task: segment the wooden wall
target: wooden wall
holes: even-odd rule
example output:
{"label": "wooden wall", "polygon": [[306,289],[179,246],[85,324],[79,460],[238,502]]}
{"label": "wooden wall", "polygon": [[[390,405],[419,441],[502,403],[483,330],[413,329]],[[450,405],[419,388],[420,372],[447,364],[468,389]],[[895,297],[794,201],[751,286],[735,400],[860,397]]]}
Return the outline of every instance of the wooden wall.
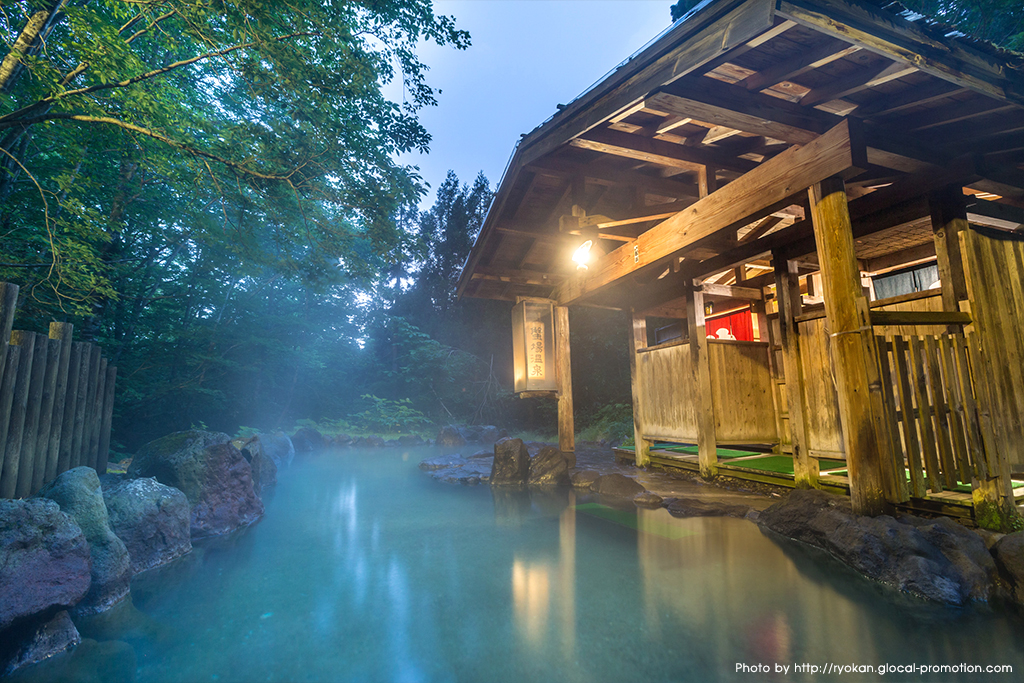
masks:
{"label": "wooden wall", "polygon": [[1006,459],[1013,469],[1024,472],[1024,236],[1010,233],[982,233],[968,229],[960,234],[960,238],[974,330],[981,367],[975,367],[975,376],[980,382],[978,389],[983,419],[992,425],[997,457]]}
{"label": "wooden wall", "polygon": [[[840,414],[832,367],[829,330],[823,311],[802,315],[798,324],[801,347],[801,359],[804,373],[806,402],[805,421],[809,451],[813,457],[844,459]],[[941,290],[926,291],[871,303],[872,310],[893,311],[942,311]],[[873,329],[879,335],[902,335],[941,334],[946,331],[945,326],[878,326]]]}
{"label": "wooden wall", "polygon": [[72,341],[72,324],[52,322],[48,333],[36,333],[12,329],[18,286],[0,282],[0,498],[20,498],[30,496],[59,474],[74,467],[91,466],[101,473],[106,471],[110,437],[116,370],[93,344]]}
{"label": "wooden wall", "polygon": [[[712,393],[715,410],[716,440],[720,443],[772,443],[778,440],[768,364],[768,344],[760,342],[721,341],[708,339]],[[643,436],[650,438],[697,443],[697,432],[695,391],[690,359],[690,346],[686,343],[672,343],[642,351],[637,354],[637,368],[640,378],[640,417]]]}

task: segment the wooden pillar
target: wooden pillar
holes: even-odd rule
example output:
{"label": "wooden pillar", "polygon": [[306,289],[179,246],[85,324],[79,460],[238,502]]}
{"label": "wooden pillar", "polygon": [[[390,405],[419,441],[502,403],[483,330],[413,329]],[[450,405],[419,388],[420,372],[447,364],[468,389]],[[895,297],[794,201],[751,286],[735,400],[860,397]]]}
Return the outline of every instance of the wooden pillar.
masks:
{"label": "wooden pillar", "polygon": [[14,388],[20,360],[20,349],[10,345],[14,314],[16,309],[19,287],[10,283],[0,282],[0,491],[3,486],[4,455],[9,427],[9,418],[14,396]]}
{"label": "wooden pillar", "polygon": [[117,367],[108,365],[106,369],[106,379],[104,385],[103,417],[101,426],[99,452],[98,471],[106,473],[108,461],[113,406],[114,402]]}
{"label": "wooden pillar", "polygon": [[779,318],[780,344],[782,349],[787,409],[793,453],[795,484],[802,488],[812,488],[817,485],[819,470],[818,461],[810,456],[805,421],[806,402],[805,393],[805,381],[802,362],[801,347],[796,317],[802,313],[802,303],[797,262],[784,259],[779,253],[773,254]]}
{"label": "wooden pillar", "polygon": [[98,395],[101,359],[101,348],[97,345],[91,345],[90,352],[90,363],[86,397],[86,406],[82,442],[83,459],[81,464],[96,468],[96,445],[93,441],[93,436],[99,432],[96,423],[96,419],[99,413]]}
{"label": "wooden pillar", "polygon": [[68,386],[63,419],[61,447],[58,466],[58,474],[76,466],[74,452],[75,417],[77,412],[78,394],[78,389],[81,376],[81,369],[84,344],[80,342],[70,342],[71,352],[68,374]]}
{"label": "wooden pillar", "polygon": [[641,416],[642,407],[641,402],[641,383],[638,365],[639,361],[638,352],[647,346],[646,317],[631,310],[631,331],[629,339],[629,354],[631,378],[632,408],[634,428],[635,464],[639,467],[647,467],[650,463],[649,443],[643,438],[643,426]]}
{"label": "wooden pillar", "polygon": [[702,165],[698,172],[698,185],[699,197],[703,198],[714,192],[718,189],[716,174],[716,170],[713,166]]}
{"label": "wooden pillar", "polygon": [[570,335],[568,308],[563,306],[554,306],[555,357],[558,392],[558,424],[559,448],[564,453],[574,453],[575,449],[571,362]]}
{"label": "wooden pillar", "polygon": [[16,379],[20,365],[20,347],[12,345],[7,349],[4,366],[2,371],[7,381],[0,388],[0,498],[7,498],[11,496],[2,495],[6,485],[6,447],[9,433],[10,419],[14,402]]}
{"label": "wooden pillar", "polygon": [[4,451],[2,474],[0,474],[0,498],[15,498],[17,494],[22,445],[28,403],[34,345],[33,333],[16,330],[12,332],[10,354],[16,346],[20,351],[20,360],[14,380],[13,400],[10,411],[10,419]]}
{"label": "wooden pillar", "polygon": [[57,363],[54,397],[50,427],[50,437],[46,471],[44,481],[50,481],[63,471],[59,469],[59,460],[61,441],[65,434],[63,430],[63,419],[67,397],[69,379],[68,375],[70,362],[73,330],[73,324],[54,322],[49,325],[49,338],[59,345],[59,357]]}
{"label": "wooden pillar", "polygon": [[33,472],[32,493],[36,493],[42,486],[53,477],[52,471],[55,467],[55,453],[51,452],[51,446],[54,436],[54,427],[53,416],[57,378],[61,356],[61,344],[59,339],[54,339],[44,335],[39,336],[46,342],[46,364],[44,375],[38,432],[37,447],[37,463]]}
{"label": "wooden pillar", "polygon": [[813,226],[821,270],[826,315],[831,331],[833,358],[844,444],[851,483],[851,495],[854,511],[859,514],[877,515],[886,511],[889,502],[900,499],[892,468],[886,465],[892,458],[887,442],[883,396],[875,341],[869,316],[868,302],[862,291],[859,268],[855,256],[851,224],[844,181],[836,175],[810,188],[810,199]]}
{"label": "wooden pillar", "polygon": [[691,287],[686,295],[687,321],[691,359],[691,368],[695,390],[696,403],[695,410],[697,424],[698,446],[698,457],[701,476],[705,478],[714,478],[717,474],[717,451],[714,406],[711,383],[705,320],[704,299],[703,292]]}
{"label": "wooden pillar", "polygon": [[19,290],[18,286],[10,283],[0,282],[0,386],[3,386],[4,371],[7,351],[13,327],[13,320],[16,308]]}
{"label": "wooden pillar", "polygon": [[16,493],[17,498],[29,497],[33,492],[33,484],[36,468],[45,468],[45,453],[40,464],[38,451],[40,412],[42,404],[48,346],[48,338],[43,334],[29,333],[30,337],[26,342],[33,344],[33,359],[28,381],[27,403],[21,449],[21,454]]}
{"label": "wooden pillar", "polygon": [[929,203],[944,310],[951,311],[959,311],[958,302],[968,298],[968,293],[959,238],[960,233],[969,229],[964,198],[960,187],[956,186],[947,188],[930,196]]}

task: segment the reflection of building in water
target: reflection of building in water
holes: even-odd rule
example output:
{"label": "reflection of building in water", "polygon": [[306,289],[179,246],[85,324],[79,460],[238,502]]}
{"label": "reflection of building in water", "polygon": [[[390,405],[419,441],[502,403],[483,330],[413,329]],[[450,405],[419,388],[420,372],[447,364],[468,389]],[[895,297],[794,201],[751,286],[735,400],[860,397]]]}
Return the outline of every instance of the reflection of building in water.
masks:
{"label": "reflection of building in water", "polygon": [[[524,644],[533,649],[539,649],[547,642],[559,642],[566,659],[574,657],[575,639],[575,564],[576,524],[574,499],[570,499],[570,504],[560,513],[559,534],[559,555],[557,561],[530,561],[517,557],[513,560],[512,575],[512,589],[515,629]],[[552,637],[551,628],[555,628],[558,632]]]}

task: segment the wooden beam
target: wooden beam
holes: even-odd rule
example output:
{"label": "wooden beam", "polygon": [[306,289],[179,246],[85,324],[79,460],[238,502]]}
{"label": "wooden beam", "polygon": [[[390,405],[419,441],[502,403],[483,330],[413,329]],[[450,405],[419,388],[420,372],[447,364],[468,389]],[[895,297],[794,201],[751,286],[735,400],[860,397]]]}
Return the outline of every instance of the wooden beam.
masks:
{"label": "wooden beam", "polygon": [[831,178],[816,185],[811,192],[811,212],[821,268],[826,314],[831,334],[831,346],[837,393],[843,430],[844,449],[849,467],[853,508],[856,514],[879,515],[898,498],[888,462],[894,456],[889,452],[880,374],[877,362],[877,351],[868,314],[868,302],[862,293],[859,268],[854,257],[853,233],[843,181],[839,178]]}
{"label": "wooden beam", "polygon": [[701,292],[706,295],[749,300],[759,300],[763,299],[763,293],[761,289],[757,288],[729,285],[694,282]]}
{"label": "wooden beam", "polygon": [[[796,261],[786,260],[777,254],[773,259],[775,266],[774,275],[778,305],[780,341],[782,348],[786,400],[794,462],[794,478],[798,487],[809,488],[816,486],[818,475],[818,461],[810,456],[805,416],[807,410],[805,380],[801,356],[801,346],[797,317],[803,312],[799,281],[799,266]],[[783,436],[780,432],[780,443]]]}
{"label": "wooden beam", "polygon": [[778,0],[777,15],[897,61],[914,66],[924,72],[960,86],[970,88],[996,98],[1024,104],[1024,76],[1014,73],[1004,61],[952,40],[940,40],[927,34],[911,22],[868,5],[844,0]]}
{"label": "wooden beam", "polygon": [[650,454],[649,443],[643,438],[643,430],[641,396],[641,379],[638,369],[638,353],[647,346],[646,316],[631,310],[631,329],[629,339],[629,356],[631,379],[632,409],[634,429],[635,463],[637,467],[647,467],[650,463]]}
{"label": "wooden beam", "polygon": [[567,276],[563,274],[489,266],[479,266],[472,272],[472,278],[520,284],[547,286],[554,286],[565,280]]}
{"label": "wooden beam", "polygon": [[[699,70],[716,58],[774,28],[774,0],[728,0],[704,5],[643,52],[637,55],[594,89],[576,100],[525,138],[521,145],[524,164],[538,159],[639,101],[654,89],[685,75]],[[665,45],[674,46],[666,51]]]}
{"label": "wooden beam", "polygon": [[749,92],[742,88],[708,78],[691,78],[666,87],[647,98],[649,105],[676,115],[683,115],[718,126],[723,126],[796,144],[805,144],[826,130],[828,121],[835,118],[815,111],[811,112],[793,103],[768,95]]}
{"label": "wooden beam", "polygon": [[[988,218],[1000,221],[1003,225],[996,226],[1011,229],[1020,229],[1024,224],[1024,209],[1017,206],[975,198],[969,198],[966,209],[969,220],[978,220],[970,217]],[[985,222],[979,220],[977,222]]]}
{"label": "wooden beam", "polygon": [[865,260],[864,271],[874,274],[879,274],[889,270],[900,268],[935,259],[936,255],[934,239],[927,242],[878,257]]}
{"label": "wooden beam", "polygon": [[546,159],[529,165],[530,170],[543,175],[565,178],[583,177],[593,182],[611,185],[627,185],[638,186],[647,192],[661,196],[676,197],[698,197],[697,185],[674,179],[648,175],[625,169],[619,170],[606,169],[599,164],[589,164],[575,163],[560,159]]}
{"label": "wooden beam", "polygon": [[713,393],[711,383],[709,353],[705,320],[704,298],[702,291],[690,289],[686,297],[686,317],[690,352],[691,368],[695,397],[695,411],[697,427],[699,469],[702,477],[708,479],[716,477],[718,464]]}
{"label": "wooden beam", "polygon": [[813,89],[800,99],[800,104],[804,106],[811,106],[843,98],[861,91],[910,74],[916,71],[916,67],[900,62],[891,62],[862,69],[846,77],[833,80],[824,86]]}
{"label": "wooden beam", "polygon": [[760,91],[771,87],[781,82],[788,81],[806,72],[820,67],[860,50],[861,48],[842,41],[829,38],[820,44],[808,50],[801,50],[800,53],[790,58],[776,63],[739,81],[738,85],[752,91]]}
{"label": "wooden beam", "polygon": [[967,89],[941,80],[929,82],[918,86],[912,86],[903,91],[893,95],[887,94],[882,94],[863,105],[859,105],[855,112],[858,117],[873,119],[880,119],[898,114],[908,109],[925,105],[936,101],[967,92]]}
{"label": "wooden beam", "polygon": [[943,307],[945,311],[959,311],[959,301],[968,299],[968,293],[960,247],[959,233],[970,229],[967,218],[965,203],[961,187],[952,186],[933,193],[929,199],[929,203],[938,270],[942,291]]}
{"label": "wooden beam", "polygon": [[832,175],[844,173],[862,163],[863,149],[858,141],[851,139],[850,121],[845,121],[806,146],[792,148],[761,165],[671,218],[642,234],[635,241],[617,249],[599,260],[586,276],[572,278],[558,288],[557,299],[563,306],[573,303],[608,286],[625,275],[638,270],[718,232],[736,228],[748,223],[752,214],[786,199],[798,188],[805,187]]}
{"label": "wooden beam", "polygon": [[970,314],[956,311],[893,311],[871,310],[869,315],[871,324],[875,326],[888,326],[903,325],[907,326],[922,325],[966,325],[971,323],[972,319]]}
{"label": "wooden beam", "polygon": [[687,146],[604,128],[590,130],[585,136],[574,139],[569,144],[575,147],[638,160],[669,167],[680,168],[691,171],[698,171],[701,166],[710,165],[743,173],[754,168],[757,164],[749,160],[736,158],[711,149]]}
{"label": "wooden beam", "polygon": [[769,215],[758,222],[752,229],[739,239],[739,243],[744,243],[751,242],[758,239],[781,222],[783,218],[773,215]]}
{"label": "wooden beam", "polygon": [[[554,322],[556,377],[558,392],[558,426],[559,448],[563,453],[575,453],[573,396],[572,383],[570,337],[568,308],[557,305],[554,309],[555,318]],[[575,464],[575,455],[571,459]]]}

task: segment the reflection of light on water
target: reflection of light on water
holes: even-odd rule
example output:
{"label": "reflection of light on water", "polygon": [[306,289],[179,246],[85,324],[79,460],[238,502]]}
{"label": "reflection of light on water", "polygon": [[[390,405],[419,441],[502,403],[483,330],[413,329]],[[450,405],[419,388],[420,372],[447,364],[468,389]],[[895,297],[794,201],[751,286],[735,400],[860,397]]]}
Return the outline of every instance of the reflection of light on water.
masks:
{"label": "reflection of light on water", "polygon": [[560,632],[560,640],[564,656],[569,660],[575,659],[575,573],[576,530],[575,507],[572,503],[560,515],[559,532],[559,558],[557,564],[546,562],[527,562],[517,557],[513,560],[512,573],[512,591],[515,627],[520,636],[532,647],[536,648],[542,645],[550,628],[549,615],[554,610],[555,618],[552,622]]}
{"label": "reflection of light on water", "polygon": [[535,645],[539,644],[546,628],[550,597],[550,568],[543,564],[527,565],[519,559],[515,559],[512,568],[512,582],[514,607],[517,628],[527,641]]}

